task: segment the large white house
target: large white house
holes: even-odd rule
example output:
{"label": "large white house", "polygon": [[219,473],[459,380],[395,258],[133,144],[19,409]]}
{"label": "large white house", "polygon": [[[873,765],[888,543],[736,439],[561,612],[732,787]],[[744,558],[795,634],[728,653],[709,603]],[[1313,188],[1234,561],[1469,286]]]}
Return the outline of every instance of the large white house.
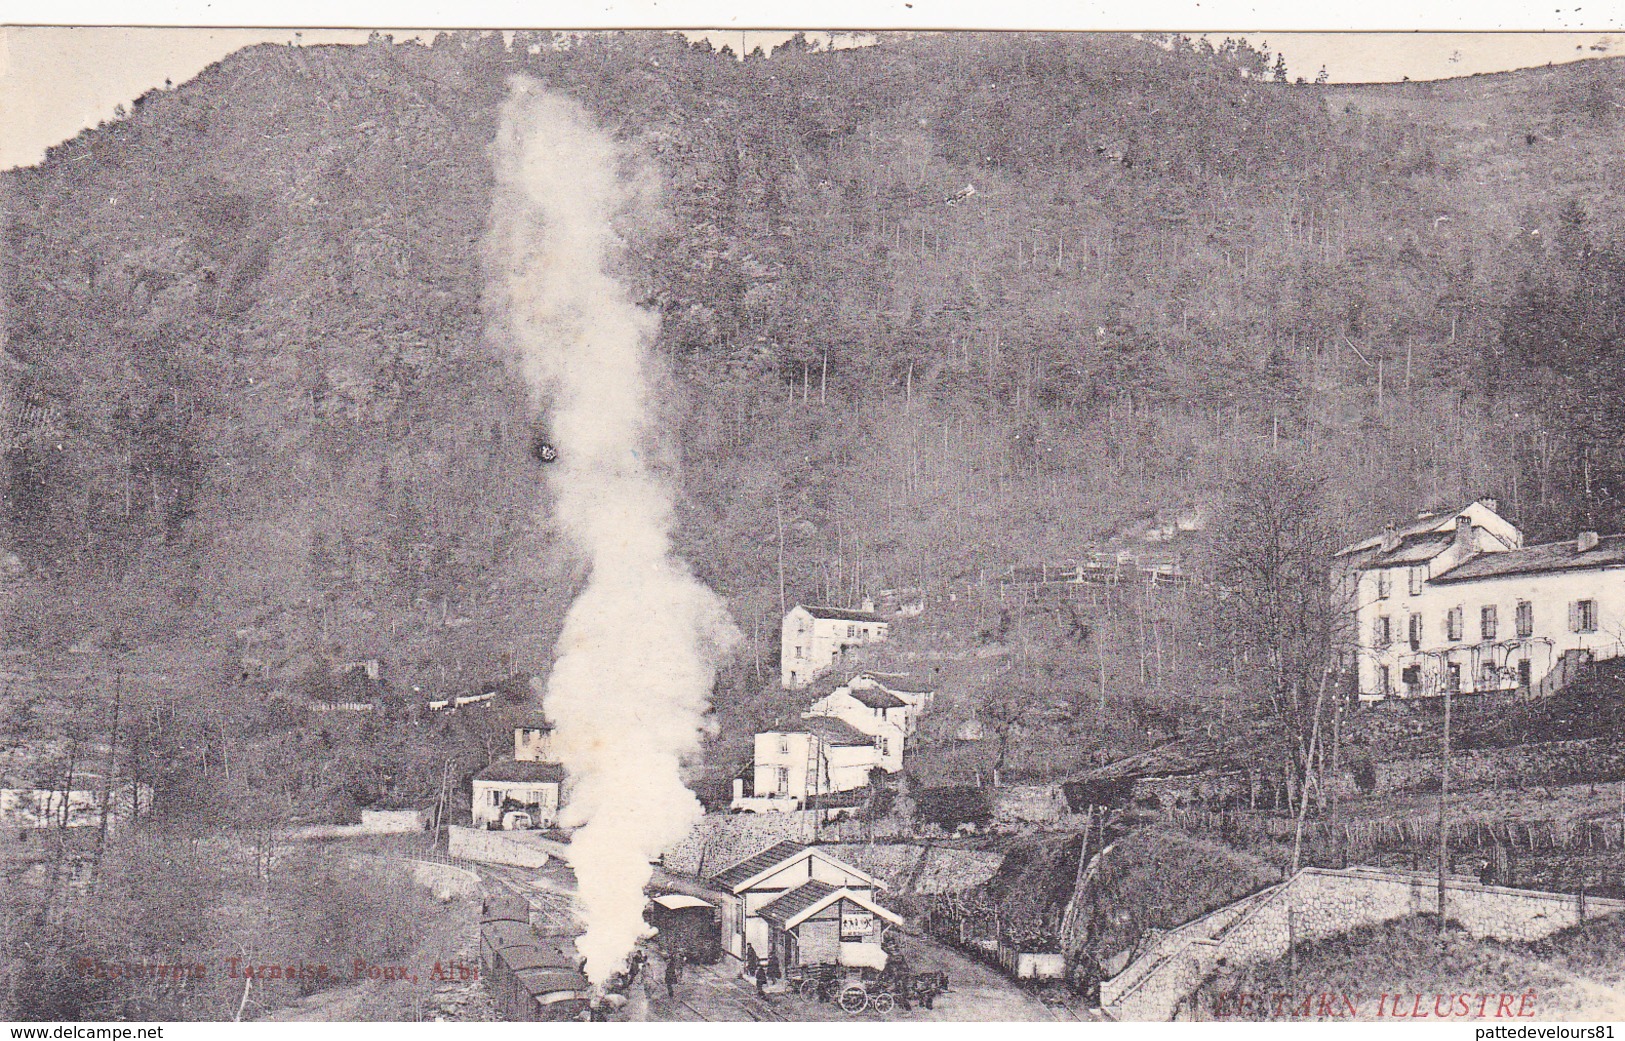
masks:
{"label": "large white house", "polygon": [[890,623],[874,612],[872,602],[865,601],[864,610],[855,611],[839,608],[798,604],[784,615],[781,634],[781,662],[782,686],[787,689],[805,688],[818,675],[835,665],[847,649],[886,640],[890,630]]}
{"label": "large white house", "polygon": [[1619,656],[1625,648],[1625,535],[1600,538],[1591,531],[1561,542],[1525,547],[1520,530],[1498,514],[1494,500],[1481,500],[1452,513],[1430,514],[1338,551],[1336,563],[1354,603],[1356,666],[1361,699],[1524,689],[1545,694],[1565,684],[1580,663]]}
{"label": "large white house", "polygon": [[838,718],[809,715],[796,730],[762,732],[755,736],[753,779],[753,795],[746,796],[739,785],[731,808],[759,812],[805,808],[814,797],[859,789],[869,784],[871,773],[878,768],[890,773],[902,768],[901,734],[894,755],[883,746],[884,740],[861,732]]}

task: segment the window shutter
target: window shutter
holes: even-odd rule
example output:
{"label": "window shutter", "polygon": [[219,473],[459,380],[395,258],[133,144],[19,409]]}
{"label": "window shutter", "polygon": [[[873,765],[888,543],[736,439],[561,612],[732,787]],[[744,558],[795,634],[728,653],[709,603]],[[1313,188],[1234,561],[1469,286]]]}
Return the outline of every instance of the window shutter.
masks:
{"label": "window shutter", "polygon": [[1571,631],[1577,632],[1581,631],[1582,625],[1582,615],[1580,602],[1576,601],[1569,604],[1569,627]]}

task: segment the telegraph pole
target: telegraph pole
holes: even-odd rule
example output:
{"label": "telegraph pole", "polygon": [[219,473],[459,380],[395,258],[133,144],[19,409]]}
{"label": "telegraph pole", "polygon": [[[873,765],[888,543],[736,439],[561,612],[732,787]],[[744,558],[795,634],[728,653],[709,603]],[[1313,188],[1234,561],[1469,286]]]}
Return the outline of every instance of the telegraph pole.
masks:
{"label": "telegraph pole", "polygon": [[1446,878],[1449,864],[1447,817],[1447,801],[1449,792],[1452,691],[1447,677],[1444,684],[1444,720],[1443,724],[1441,777],[1438,812],[1439,847],[1438,866],[1438,930],[1442,937],[1446,927]]}
{"label": "telegraph pole", "polygon": [[[100,817],[95,858],[98,868],[104,852],[108,830],[111,805],[114,794],[114,780],[117,768],[117,757],[122,697],[122,676],[123,666],[121,660],[115,669],[115,692],[109,750],[101,796]],[[132,789],[132,817],[139,803],[139,789]]]}

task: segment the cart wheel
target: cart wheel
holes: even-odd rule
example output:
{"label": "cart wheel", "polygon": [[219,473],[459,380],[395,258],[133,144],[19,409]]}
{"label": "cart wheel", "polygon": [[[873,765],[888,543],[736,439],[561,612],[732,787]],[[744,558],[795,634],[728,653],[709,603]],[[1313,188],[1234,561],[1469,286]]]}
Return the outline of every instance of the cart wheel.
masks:
{"label": "cart wheel", "polygon": [[819,981],[815,979],[807,979],[800,984],[799,993],[803,1000],[809,1002],[813,1002],[817,1000]]}
{"label": "cart wheel", "polygon": [[892,1011],[894,1004],[894,999],[892,994],[883,991],[875,994],[871,999],[871,1003],[874,1009],[879,1013],[884,1015]]}
{"label": "cart wheel", "polygon": [[857,1014],[864,1010],[868,1003],[868,994],[861,984],[854,983],[846,986],[841,992],[839,998],[839,1003],[842,1009],[849,1014]]}

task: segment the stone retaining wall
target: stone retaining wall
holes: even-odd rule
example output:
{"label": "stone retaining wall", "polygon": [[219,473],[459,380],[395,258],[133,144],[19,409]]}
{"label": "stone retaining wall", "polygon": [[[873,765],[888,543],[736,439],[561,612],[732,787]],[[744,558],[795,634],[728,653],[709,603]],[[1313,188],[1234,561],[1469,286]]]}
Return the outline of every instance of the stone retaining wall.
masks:
{"label": "stone retaining wall", "polygon": [[[1451,760],[1451,788],[1460,791],[1578,783],[1589,781],[1606,782],[1625,778],[1625,744],[1615,740],[1593,739],[1542,743],[1491,749],[1453,749]],[[1437,791],[1440,766],[1438,753],[1423,756],[1375,763],[1375,791]]]}
{"label": "stone retaining wall", "polygon": [[[1281,957],[1292,943],[1322,939],[1356,928],[1438,910],[1438,877],[1424,873],[1399,873],[1360,868],[1338,871],[1307,867],[1287,881],[1164,934],[1150,950],[1101,987],[1104,1006],[1119,1020],[1169,1020],[1222,957],[1231,966]],[[1581,923],[1581,900],[1575,895],[1489,886],[1464,877],[1451,877],[1446,884],[1446,915],[1474,936],[1512,941],[1533,940]],[[1587,919],[1625,911],[1625,901],[1589,899],[1584,907]]]}

